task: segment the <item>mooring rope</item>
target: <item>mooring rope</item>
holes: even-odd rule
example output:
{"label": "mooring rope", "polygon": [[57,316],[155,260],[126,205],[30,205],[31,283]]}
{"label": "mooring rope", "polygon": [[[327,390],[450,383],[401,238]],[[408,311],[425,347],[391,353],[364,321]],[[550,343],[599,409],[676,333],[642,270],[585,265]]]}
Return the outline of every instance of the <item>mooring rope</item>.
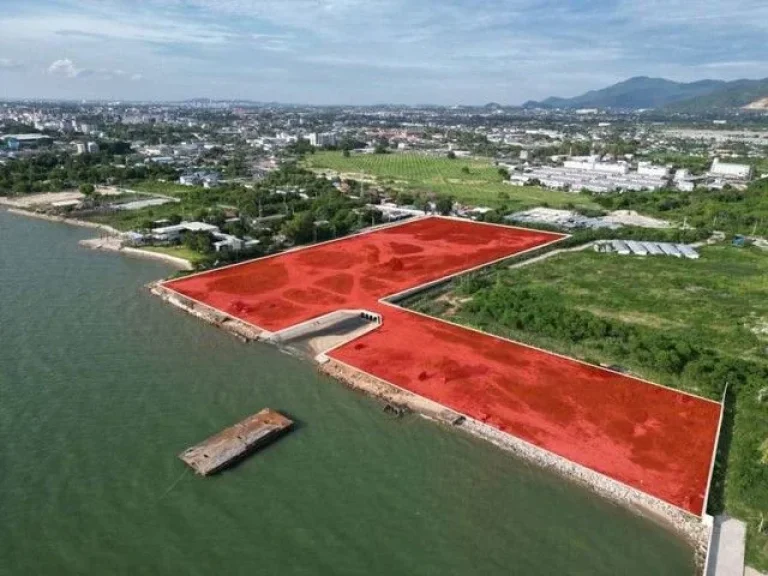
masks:
{"label": "mooring rope", "polygon": [[157,500],[157,502],[161,501],[162,499],[170,493],[183,478],[187,474],[189,470],[188,468],[185,468],[179,476]]}

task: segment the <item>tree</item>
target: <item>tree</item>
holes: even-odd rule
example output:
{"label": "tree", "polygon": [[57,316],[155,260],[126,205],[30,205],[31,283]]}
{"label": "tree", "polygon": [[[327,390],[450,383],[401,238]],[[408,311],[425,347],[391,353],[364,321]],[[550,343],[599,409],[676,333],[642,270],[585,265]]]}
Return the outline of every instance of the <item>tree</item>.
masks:
{"label": "tree", "polygon": [[464,174],[469,174],[470,172],[470,170],[468,166],[464,166],[461,168],[461,172]]}
{"label": "tree", "polygon": [[413,194],[406,192],[402,191],[398,193],[396,198],[397,204],[402,205],[408,206],[414,204],[415,198]]}
{"label": "tree", "polygon": [[284,235],[296,244],[306,243],[312,241],[314,236],[314,227],[315,223],[314,216],[309,210],[304,212],[296,213],[292,218],[284,223],[281,230]]}
{"label": "tree", "polygon": [[95,188],[93,184],[85,183],[84,183],[79,186],[79,191],[87,197],[89,197],[93,196],[95,192]]}
{"label": "tree", "polygon": [[213,252],[214,248],[213,243],[213,239],[210,233],[201,231],[193,231],[185,233],[183,240],[184,245],[190,249],[201,253],[206,254]]}
{"label": "tree", "polygon": [[450,159],[455,159],[456,157],[456,155],[454,151],[449,151],[447,154],[447,158]]}
{"label": "tree", "polygon": [[344,148],[342,152],[343,157],[348,158],[351,156],[349,149]]}
{"label": "tree", "polygon": [[452,196],[439,196],[436,201],[436,208],[438,212],[442,215],[449,215],[452,211],[454,202]]}

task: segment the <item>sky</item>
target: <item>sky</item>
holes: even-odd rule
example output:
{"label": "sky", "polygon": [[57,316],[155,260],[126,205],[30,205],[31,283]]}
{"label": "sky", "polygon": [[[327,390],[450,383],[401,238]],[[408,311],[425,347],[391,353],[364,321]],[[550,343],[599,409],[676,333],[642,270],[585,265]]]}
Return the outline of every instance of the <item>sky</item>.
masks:
{"label": "sky", "polygon": [[0,99],[26,98],[140,100],[175,100],[201,97],[316,104],[483,104],[491,101],[509,105],[552,96],[572,96],[635,76],[653,76],[682,81],[768,77],[768,2],[761,0],[356,0],[0,0]]}

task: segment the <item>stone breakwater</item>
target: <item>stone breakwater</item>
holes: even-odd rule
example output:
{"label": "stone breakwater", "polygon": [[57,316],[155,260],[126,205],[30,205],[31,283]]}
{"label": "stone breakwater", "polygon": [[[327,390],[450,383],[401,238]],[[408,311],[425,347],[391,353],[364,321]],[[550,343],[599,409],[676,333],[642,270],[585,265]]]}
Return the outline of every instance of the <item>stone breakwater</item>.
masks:
{"label": "stone breakwater", "polygon": [[[628,509],[651,519],[681,535],[694,547],[700,574],[703,569],[709,543],[711,524],[678,508],[596,472],[483,423],[472,419],[439,404],[333,359],[322,353],[316,357],[319,371],[341,382],[350,388],[367,394],[397,408],[406,408],[426,418],[463,431],[488,442],[532,464],[554,472],[568,480],[576,482],[597,494]],[[151,292],[173,305],[209,323],[228,331],[244,341],[268,341],[272,334],[240,321],[207,306],[180,295],[163,287],[160,283],[149,284]]]}
{"label": "stone breakwater", "polygon": [[271,333],[257,328],[205,305],[167,289],[158,282],[154,282],[147,286],[152,294],[156,295],[166,302],[204,321],[228,332],[244,342],[248,342],[267,339]]}
{"label": "stone breakwater", "polygon": [[458,429],[489,442],[506,451],[514,454],[518,457],[537,466],[554,472],[567,479],[578,483],[599,495],[672,529],[681,535],[694,547],[698,567],[702,571],[707,551],[711,528],[709,524],[701,519],[649,495],[643,493],[599,473],[565,459],[488,425],[465,416],[436,403],[325,356],[319,355],[320,371],[344,383],[351,388],[362,391],[383,401],[405,407],[427,418]]}
{"label": "stone breakwater", "polygon": [[34,211],[16,208],[8,208],[6,212],[47,221],[67,224],[81,227],[101,230],[112,235],[120,235],[120,231],[110,226],[73,218],[69,218],[62,216],[57,216]]}

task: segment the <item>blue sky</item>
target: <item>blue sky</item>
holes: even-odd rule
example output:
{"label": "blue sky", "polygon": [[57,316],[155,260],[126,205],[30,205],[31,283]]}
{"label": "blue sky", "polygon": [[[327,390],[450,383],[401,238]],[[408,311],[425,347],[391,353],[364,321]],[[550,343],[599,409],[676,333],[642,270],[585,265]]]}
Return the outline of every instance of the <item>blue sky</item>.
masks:
{"label": "blue sky", "polygon": [[479,104],[491,101],[512,104],[553,95],[570,96],[640,74],[686,81],[708,78],[768,77],[768,2],[761,0],[584,0],[558,2],[543,0],[107,0],[0,0],[0,98],[35,97],[47,98],[174,99],[201,97],[326,104],[406,103]]}

